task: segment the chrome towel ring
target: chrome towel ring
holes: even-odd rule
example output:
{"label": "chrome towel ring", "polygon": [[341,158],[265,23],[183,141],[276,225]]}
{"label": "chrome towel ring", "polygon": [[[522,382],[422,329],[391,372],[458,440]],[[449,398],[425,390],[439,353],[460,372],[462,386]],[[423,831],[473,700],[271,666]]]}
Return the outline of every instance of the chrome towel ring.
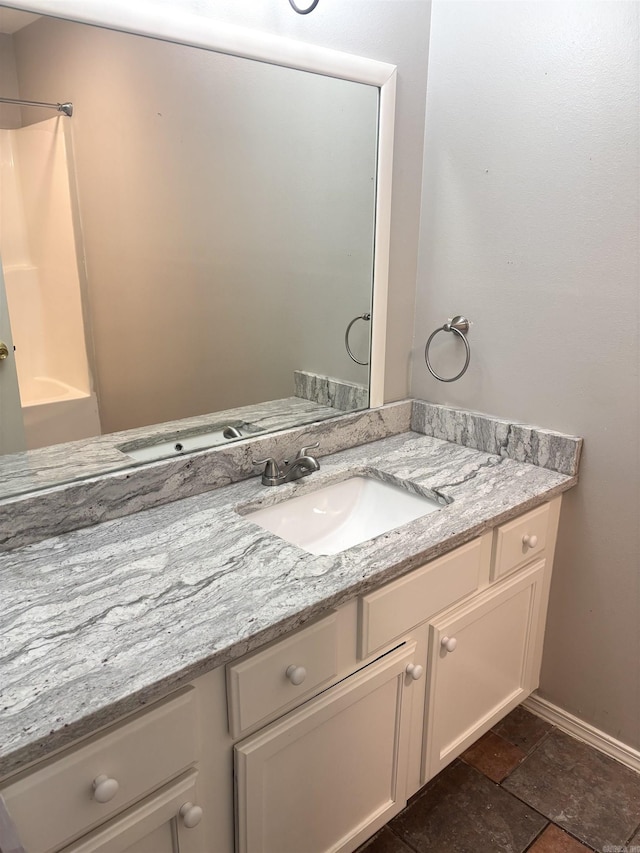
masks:
{"label": "chrome towel ring", "polygon": [[[426,365],[430,373],[438,380],[442,382],[452,382],[457,380],[463,376],[469,366],[471,353],[469,343],[466,337],[470,327],[470,322],[463,316],[457,315],[454,318],[435,330],[429,337],[426,343],[425,350],[425,359]],[[452,332],[456,334],[464,343],[466,350],[466,359],[461,371],[451,378],[443,378],[435,372],[430,363],[429,356],[429,348],[434,337],[441,331]]]}
{"label": "chrome towel ring", "polygon": [[358,360],[354,355],[350,347],[349,340],[349,334],[352,327],[358,320],[370,321],[371,317],[370,313],[366,313],[357,316],[352,320],[350,321],[346,329],[345,336],[345,347],[350,358],[357,364],[362,366],[366,366],[370,363],[368,361],[364,362]]}

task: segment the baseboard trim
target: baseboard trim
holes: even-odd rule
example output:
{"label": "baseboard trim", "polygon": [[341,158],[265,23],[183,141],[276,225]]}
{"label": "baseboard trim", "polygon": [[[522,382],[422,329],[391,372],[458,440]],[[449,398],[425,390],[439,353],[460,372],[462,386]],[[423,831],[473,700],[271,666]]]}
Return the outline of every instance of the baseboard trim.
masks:
{"label": "baseboard trim", "polygon": [[539,696],[533,694],[523,702],[523,706],[532,713],[551,723],[568,734],[590,745],[635,771],[640,772],[640,751],[614,738],[602,731],[576,717],[558,706]]}

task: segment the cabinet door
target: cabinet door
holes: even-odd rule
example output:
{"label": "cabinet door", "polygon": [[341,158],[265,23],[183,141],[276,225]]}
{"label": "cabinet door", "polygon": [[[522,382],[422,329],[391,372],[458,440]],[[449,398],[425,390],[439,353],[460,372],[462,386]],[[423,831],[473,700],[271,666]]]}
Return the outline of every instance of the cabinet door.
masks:
{"label": "cabinet door", "polygon": [[179,810],[186,804],[194,804],[196,800],[196,771],[190,771],[178,780],[168,785],[80,840],[64,849],[63,853],[206,853],[206,846],[203,838],[201,825],[186,827]]}
{"label": "cabinet door", "polygon": [[414,681],[406,668],[415,663],[415,643],[408,643],[361,670],[235,747],[238,853],[316,853],[353,850],[373,832],[401,810],[405,803],[410,701]]}
{"label": "cabinet door", "polygon": [[435,775],[497,721],[528,696],[537,685],[538,644],[542,643],[544,610],[541,606],[545,587],[544,583],[545,561],[542,560],[480,596],[468,605],[448,612],[430,623],[429,665],[423,782]]}
{"label": "cabinet door", "polygon": [[[26,848],[31,853],[52,853],[96,828],[104,826],[111,819],[187,770],[197,759],[195,731],[196,710],[195,691],[190,688],[167,699],[124,723],[118,724],[29,773],[3,790],[4,798]],[[115,794],[97,800],[92,784],[101,775],[117,781]],[[38,815],[38,821],[33,820],[34,810]]]}

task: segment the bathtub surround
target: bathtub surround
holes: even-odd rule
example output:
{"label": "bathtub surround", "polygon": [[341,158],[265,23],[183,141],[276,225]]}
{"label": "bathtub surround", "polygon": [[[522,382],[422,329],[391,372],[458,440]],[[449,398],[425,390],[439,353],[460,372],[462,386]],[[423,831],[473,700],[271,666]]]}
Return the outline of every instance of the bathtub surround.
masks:
{"label": "bathtub surround", "polygon": [[12,130],[0,130],[3,229],[0,234],[0,246],[13,339],[27,447],[32,449],[56,442],[70,441],[100,434],[100,421],[89,368],[82,299],[82,273],[76,239],[77,202],[73,193],[71,153],[68,118],[57,117]]}
{"label": "bathtub surround", "polygon": [[44,379],[32,383],[32,388],[39,396],[32,396],[30,402],[22,408],[28,447],[32,449],[46,448],[54,444],[68,443],[74,441],[84,441],[100,434],[100,422],[97,398],[94,392],[83,392],[58,380]]}
{"label": "bathtub surround", "polygon": [[327,406],[344,411],[351,411],[366,408],[369,403],[369,392],[366,386],[297,369],[294,373],[294,392],[296,396]]}
{"label": "bathtub surround", "polygon": [[[0,555],[0,586],[4,592],[1,619],[13,628],[4,632],[3,699],[0,715],[0,774],[7,773],[133,710],[225,662],[287,632],[312,617],[419,566],[570,488],[578,478],[408,431],[362,446],[355,446],[324,458],[318,474],[270,491],[261,486],[258,477],[61,536]],[[355,471],[370,469],[413,483],[418,489],[443,495],[451,501],[444,509],[333,556],[312,556],[265,531],[237,512],[261,502],[307,493]],[[403,403],[384,410],[371,413],[366,429],[359,414],[332,421],[325,443],[340,444],[409,421],[410,403]],[[245,463],[263,440],[279,456],[290,443],[290,434],[247,443],[242,453]],[[221,467],[219,485],[228,480],[229,450],[207,455]],[[59,499],[74,486],[55,492],[63,516],[74,506]],[[149,474],[165,463],[136,471]]]}

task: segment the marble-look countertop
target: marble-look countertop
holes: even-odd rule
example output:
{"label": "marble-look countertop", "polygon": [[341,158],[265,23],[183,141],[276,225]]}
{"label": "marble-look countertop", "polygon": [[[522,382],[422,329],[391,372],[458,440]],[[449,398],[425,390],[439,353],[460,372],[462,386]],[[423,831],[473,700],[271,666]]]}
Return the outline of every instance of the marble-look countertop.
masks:
{"label": "marble-look countertop", "polygon": [[[0,555],[0,776],[4,776],[230,660],[294,628],[310,618],[398,576],[573,486],[577,477],[412,432],[407,432],[321,458],[321,471],[297,482],[273,489],[262,487],[259,477],[31,544]],[[452,502],[440,510],[334,556],[313,556],[259,528],[237,509],[275,502],[365,469],[409,482],[415,490],[443,495]]]}
{"label": "marble-look countertop", "polygon": [[306,399],[288,397],[199,416],[102,435],[48,447],[0,456],[0,499],[44,489],[61,484],[138,466],[142,464],[121,450],[118,446],[141,446],[179,438],[205,431],[213,425],[238,421],[250,422],[262,435],[296,426],[322,421],[343,415],[344,411]]}

